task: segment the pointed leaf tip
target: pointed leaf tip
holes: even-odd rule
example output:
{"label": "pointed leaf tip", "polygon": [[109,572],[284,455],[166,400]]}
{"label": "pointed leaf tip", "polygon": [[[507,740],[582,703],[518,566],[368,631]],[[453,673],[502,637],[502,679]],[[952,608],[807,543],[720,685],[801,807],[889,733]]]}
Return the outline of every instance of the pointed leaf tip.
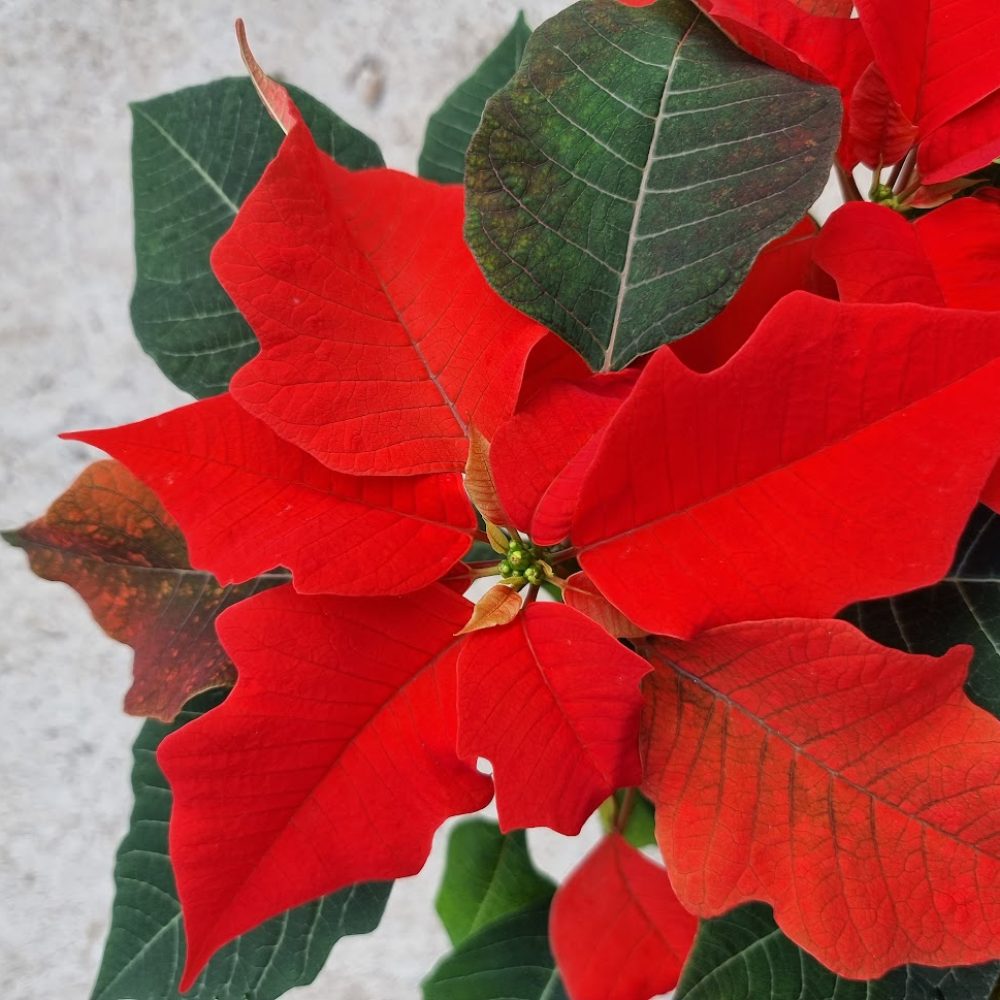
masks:
{"label": "pointed leaf tip", "polygon": [[285,88],[265,74],[250,48],[243,19],[238,17],[234,25],[241,55],[261,100],[273,118],[286,134],[301,120],[301,115]]}
{"label": "pointed leaf tip", "polygon": [[494,586],[477,602],[469,620],[455,635],[459,636],[482,630],[508,624],[516,618],[521,609],[521,599],[517,591],[505,582]]}

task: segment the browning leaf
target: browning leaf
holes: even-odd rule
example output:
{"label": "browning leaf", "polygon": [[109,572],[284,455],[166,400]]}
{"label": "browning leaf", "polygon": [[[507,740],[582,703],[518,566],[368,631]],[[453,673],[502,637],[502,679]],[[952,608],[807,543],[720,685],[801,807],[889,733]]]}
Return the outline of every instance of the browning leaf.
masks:
{"label": "browning leaf", "polygon": [[234,667],[216,639],[214,623],[219,614],[233,604],[288,578],[282,573],[267,574],[239,586],[223,586],[210,574],[191,569],[182,532],[151,490],[115,461],[105,460],[91,464],[39,519],[3,535],[6,542],[26,550],[32,570],[43,579],[67,583],[83,597],[99,625],[113,638],[134,648],[133,683],[124,700],[127,713],[170,722],[192,696],[213,687],[230,686],[236,677]]}

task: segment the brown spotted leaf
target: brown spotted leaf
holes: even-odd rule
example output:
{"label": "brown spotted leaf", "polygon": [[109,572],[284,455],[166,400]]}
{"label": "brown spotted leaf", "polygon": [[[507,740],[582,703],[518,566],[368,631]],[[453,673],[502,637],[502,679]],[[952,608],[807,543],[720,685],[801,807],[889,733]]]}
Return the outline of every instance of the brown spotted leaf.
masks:
{"label": "brown spotted leaf", "polygon": [[236,673],[216,638],[213,621],[225,608],[263,588],[282,581],[282,574],[262,577],[236,587],[221,587],[212,575],[191,569],[182,533],[153,493],[120,464],[106,459],[90,465],[41,517],[20,529],[2,533],[5,541],[26,551],[33,571],[40,577],[69,584],[83,597],[98,623],[109,636],[134,648],[133,683],[124,701],[127,713],[171,721],[193,695],[211,688],[231,685]]}

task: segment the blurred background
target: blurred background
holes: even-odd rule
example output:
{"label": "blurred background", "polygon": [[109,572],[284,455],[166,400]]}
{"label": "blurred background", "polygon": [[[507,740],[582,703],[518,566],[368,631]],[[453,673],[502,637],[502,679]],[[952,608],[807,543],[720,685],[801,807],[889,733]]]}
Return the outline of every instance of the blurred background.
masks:
{"label": "blurred background", "polygon": [[[235,16],[245,17],[252,45],[266,70],[304,88],[379,143],[390,166],[414,170],[428,114],[506,33],[520,7],[533,27],[564,5],[560,0],[324,0],[153,3],[149,0],[49,0],[0,0],[0,62],[4,96],[0,106],[0,444],[0,527],[15,527],[39,515],[96,454],[83,445],[58,441],[60,430],[113,425],[151,415],[186,401],[142,352],[131,335],[128,307],[133,278],[128,102],[242,72],[232,27]],[[23,552],[0,547],[0,748],[0,993],[4,1000],[74,1000],[89,995],[111,912],[113,856],[130,811],[130,745],[141,723],[119,710],[130,676],[131,651],[104,637],[75,593],[31,576]],[[416,1000],[420,980],[449,946],[432,909],[444,847],[441,836],[423,874],[396,886],[384,920],[375,935],[341,940],[316,984],[292,994],[305,1000]],[[591,827],[579,843],[533,831],[531,842],[541,866],[560,877],[596,838]]]}

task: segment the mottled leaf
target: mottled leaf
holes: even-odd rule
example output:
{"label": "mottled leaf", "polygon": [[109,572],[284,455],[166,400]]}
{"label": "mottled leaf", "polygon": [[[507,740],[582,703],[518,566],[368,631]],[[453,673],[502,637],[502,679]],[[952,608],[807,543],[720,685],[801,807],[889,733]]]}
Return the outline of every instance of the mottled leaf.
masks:
{"label": "mottled leaf", "polygon": [[[119,849],[115,870],[116,891],[110,931],[91,1000],[179,1000],[178,980],[185,953],[181,914],[169,858],[167,829],[172,795],[154,757],[161,740],[221,701],[218,694],[209,694],[188,705],[171,727],[148,721],[135,743],[132,781],[135,800],[129,831]],[[335,942],[345,935],[369,933],[378,926],[392,883],[370,883],[353,886],[274,918],[222,948],[185,995],[186,1000],[273,1000],[294,987],[311,983],[326,961]]]}
{"label": "mottled leaf", "polygon": [[191,569],[182,532],[152,491],[120,464],[106,460],[91,464],[42,517],[17,530],[3,533],[4,540],[27,551],[32,570],[42,578],[69,584],[85,599],[97,622],[111,637],[134,648],[133,683],[125,698],[126,713],[170,721],[193,694],[215,687],[232,685],[236,671],[215,637],[214,621],[226,608],[260,590],[287,580],[287,574],[271,573],[238,586],[222,586],[211,574]]}
{"label": "mottled leaf", "polygon": [[[232,77],[132,104],[134,126],[132,151],[137,279],[131,305],[133,326],[140,342],[174,384],[200,398],[224,391],[232,374],[258,351],[258,341],[210,270],[208,256],[217,239],[229,228],[241,204],[279,148],[282,132],[272,121],[249,79]],[[376,145],[302,90],[288,87],[321,147],[350,169],[382,165],[382,157]]]}
{"label": "mottled leaf", "polygon": [[629,8],[611,0],[583,0],[549,20],[531,36],[520,67],[509,85],[491,99],[467,156],[467,239],[493,286],[513,304],[558,332],[596,368],[620,368],[637,356],[687,334],[712,318],[736,292],[762,245],[790,229],[823,189],[840,132],[839,99],[832,87],[798,80],[757,62],[736,48],[687,0],[662,0],[649,7]]}
{"label": "mottled leaf", "polygon": [[832,973],[787,938],[775,924],[769,907],[757,903],[744,905],[723,916],[702,922],[676,994],[676,1000],[991,1000],[1000,981],[1000,961],[978,966],[943,969],[918,966],[904,966],[875,981],[847,980]]}
{"label": "mottled leaf", "polygon": [[555,889],[553,883],[534,868],[528,853],[526,837],[523,830],[504,835],[494,822],[477,818],[464,821],[455,826],[449,838],[445,871],[436,900],[436,908],[453,944],[457,945],[473,934],[502,918],[550,899]]}
{"label": "mottled leaf", "polygon": [[418,176],[445,183],[463,183],[466,150],[473,135],[480,123],[487,100],[509,81],[519,64],[531,31],[521,11],[509,32],[473,73],[459,84],[432,115],[428,123],[418,163]]}

